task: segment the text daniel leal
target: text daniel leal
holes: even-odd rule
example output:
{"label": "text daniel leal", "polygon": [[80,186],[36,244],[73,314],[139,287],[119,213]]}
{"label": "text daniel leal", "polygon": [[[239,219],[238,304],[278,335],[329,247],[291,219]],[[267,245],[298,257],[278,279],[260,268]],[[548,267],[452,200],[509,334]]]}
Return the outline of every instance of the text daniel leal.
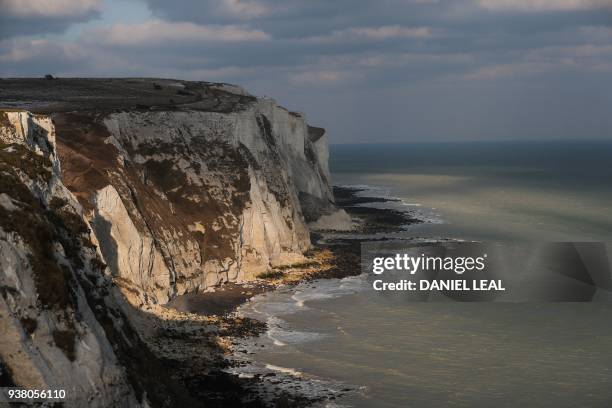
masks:
{"label": "text daniel leal", "polygon": [[[451,257],[427,256],[423,253],[418,256],[411,256],[407,254],[395,254],[395,256],[387,257],[377,257],[373,259],[372,272],[378,276],[386,270],[403,270],[413,275],[418,271],[428,271],[432,270],[443,271],[452,271],[459,275],[471,271],[483,271],[486,266],[487,253],[480,257]],[[501,280],[476,279],[472,280],[454,279],[443,279],[437,280],[423,279],[416,281],[404,279],[396,282],[386,282],[379,280],[373,281],[373,288],[378,291],[393,290],[406,291],[426,291],[431,290],[454,291],[506,291]]]}
{"label": "text daniel leal", "polygon": [[474,280],[470,281],[457,279],[439,280],[427,280],[423,279],[418,282],[406,280],[402,280],[395,282],[385,282],[381,280],[375,280],[373,283],[373,288],[378,291],[393,290],[403,291],[404,290],[411,291],[422,290],[420,291],[433,290],[460,291],[490,291],[488,290],[502,291],[506,290],[501,280]]}

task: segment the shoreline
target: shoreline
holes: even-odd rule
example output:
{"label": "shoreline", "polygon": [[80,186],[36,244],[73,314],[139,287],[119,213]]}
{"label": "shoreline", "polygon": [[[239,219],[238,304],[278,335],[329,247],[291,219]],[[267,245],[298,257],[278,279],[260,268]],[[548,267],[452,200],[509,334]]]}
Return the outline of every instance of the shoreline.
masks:
{"label": "shoreline", "polygon": [[[409,213],[393,209],[362,206],[365,204],[391,202],[402,202],[397,198],[370,196],[361,196],[357,195],[367,189],[361,187],[341,186],[334,186],[337,207],[345,210],[357,224],[357,228],[351,231],[311,231],[313,246],[305,255],[308,260],[298,264],[274,268],[257,280],[244,283],[231,282],[222,284],[213,291],[186,294],[173,299],[165,307],[183,312],[207,316],[226,317],[232,314],[240,306],[253,297],[284,285],[293,285],[319,279],[339,279],[360,274],[360,244],[365,241],[393,239],[385,237],[360,237],[365,234],[369,235],[391,233],[403,230],[406,226],[423,222]],[[334,233],[340,233],[343,237],[334,237]]]}
{"label": "shoreline", "polygon": [[[333,187],[337,205],[346,211],[357,224],[353,231],[341,231],[341,237],[334,236],[335,231],[316,231],[311,233],[313,248],[305,254],[307,259],[304,263],[271,269],[263,279],[241,284],[227,283],[210,292],[196,293],[179,296],[163,307],[166,313],[192,316],[199,320],[206,320],[210,326],[206,341],[210,344],[215,343],[216,358],[206,360],[209,365],[205,368],[190,358],[196,351],[189,348],[189,344],[204,340],[188,331],[180,330],[176,333],[170,332],[171,336],[185,341],[185,347],[177,347],[184,363],[181,382],[199,384],[195,395],[202,395],[209,404],[223,406],[284,406],[301,407],[310,406],[325,399],[333,400],[352,389],[346,387],[338,392],[320,390],[326,395],[314,396],[299,392],[300,375],[289,368],[266,366],[266,373],[246,373],[246,368],[255,363],[248,358],[252,353],[245,345],[249,340],[253,341],[269,330],[268,323],[237,315],[238,308],[248,302],[255,296],[281,288],[321,279],[341,279],[361,274],[360,261],[361,242],[374,239],[392,239],[378,236],[403,230],[406,226],[422,222],[407,211],[365,206],[372,203],[401,202],[397,198],[361,196],[365,188],[348,186]],[[228,391],[221,394],[215,392],[211,383],[217,384]],[[202,376],[198,371],[203,369],[206,374]]]}

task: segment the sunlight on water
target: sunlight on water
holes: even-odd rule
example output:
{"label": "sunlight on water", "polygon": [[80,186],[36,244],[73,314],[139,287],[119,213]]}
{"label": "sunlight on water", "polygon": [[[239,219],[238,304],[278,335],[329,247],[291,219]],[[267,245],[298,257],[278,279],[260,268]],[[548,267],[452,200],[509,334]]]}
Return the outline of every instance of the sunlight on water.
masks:
{"label": "sunlight on water", "polygon": [[575,241],[612,241],[612,144],[601,142],[575,144],[567,143],[491,143],[389,146],[385,147],[336,146],[331,150],[335,183],[376,185],[389,189],[402,199],[435,209],[444,221],[443,225],[420,225],[412,228],[412,234],[419,236],[436,236],[478,240]]}
{"label": "sunlight on water", "polygon": [[612,241],[612,198],[603,193],[590,196],[572,191],[555,190],[551,191],[530,189],[517,185],[506,185],[497,187],[493,184],[482,185],[481,181],[473,178],[447,175],[355,174],[335,174],[334,181],[343,184],[367,184],[387,187],[402,199],[435,209],[444,221],[442,225],[419,225],[411,227],[411,234],[418,236],[454,237],[462,239],[485,240],[570,241]]}

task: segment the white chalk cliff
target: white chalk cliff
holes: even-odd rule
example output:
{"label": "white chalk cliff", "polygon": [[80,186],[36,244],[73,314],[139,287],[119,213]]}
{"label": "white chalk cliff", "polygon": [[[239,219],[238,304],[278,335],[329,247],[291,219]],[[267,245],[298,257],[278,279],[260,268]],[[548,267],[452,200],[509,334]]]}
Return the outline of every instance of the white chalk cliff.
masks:
{"label": "white chalk cliff", "polygon": [[150,403],[129,373],[140,364],[128,354],[139,338],[125,316],[127,303],[135,307],[166,302],[178,294],[211,288],[225,281],[247,281],[272,267],[299,262],[310,245],[308,222],[320,228],[343,228],[351,225],[348,215],[334,207],[330,181],[327,140],[323,129],[308,126],[303,115],[285,110],[272,100],[254,98],[239,88],[216,84],[173,82],[163,86],[190,101],[179,104],[149,106],[84,109],[57,109],[35,114],[22,109],[0,112],[0,299],[0,362],[16,384],[30,388],[55,388],[69,383],[80,397],[74,406],[133,406]]}
{"label": "white chalk cliff", "polygon": [[[100,321],[88,300],[97,298],[106,285],[100,270],[101,262],[95,247],[89,243],[86,226],[79,215],[80,205],[63,185],[59,176],[59,163],[55,150],[55,137],[51,118],[32,115],[26,112],[0,113],[0,170],[1,176],[0,229],[0,357],[5,370],[9,370],[14,384],[31,389],[63,389],[74,397],[74,405],[102,407],[113,406],[134,406],[137,400]],[[96,288],[86,292],[83,281]],[[113,309],[112,298],[108,297],[108,311]]]}

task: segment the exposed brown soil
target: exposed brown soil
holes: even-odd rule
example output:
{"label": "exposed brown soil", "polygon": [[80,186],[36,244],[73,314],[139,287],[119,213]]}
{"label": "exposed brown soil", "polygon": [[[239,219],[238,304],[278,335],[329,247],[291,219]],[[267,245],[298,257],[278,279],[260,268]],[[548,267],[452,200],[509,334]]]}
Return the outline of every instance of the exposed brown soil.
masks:
{"label": "exposed brown soil", "polygon": [[76,357],[75,352],[75,344],[76,334],[74,330],[53,330],[52,335],[56,346],[60,348],[68,358],[70,361],[74,361]]}
{"label": "exposed brown soil", "polygon": [[[173,256],[165,242],[167,231],[172,231],[174,236],[197,243],[200,248],[200,258],[202,263],[209,259],[223,260],[237,256],[233,244],[237,239],[239,220],[234,214],[241,214],[248,201],[250,187],[248,168],[249,157],[245,155],[246,149],[233,147],[223,142],[192,143],[188,148],[179,141],[173,144],[161,145],[152,142],[134,147],[128,143],[125,147],[129,155],[119,164],[120,155],[117,149],[104,141],[110,136],[102,121],[106,113],[100,112],[80,113],[63,113],[53,115],[57,137],[58,151],[62,165],[62,176],[64,183],[86,209],[93,210],[93,196],[96,191],[110,184],[115,187],[137,228],[154,235],[156,245],[168,265],[172,265]],[[195,186],[188,182],[184,172],[177,169],[180,160],[191,160],[190,164],[194,172],[201,173],[201,159],[206,165],[206,174],[202,179],[204,186]],[[150,159],[141,164],[131,161],[131,157],[137,154],[145,157],[161,152],[171,155],[169,159],[159,161]],[[187,229],[187,226],[198,223],[206,231],[216,231],[207,234]],[[224,179],[226,183],[221,187],[210,180]],[[190,277],[178,276],[177,283]]]}
{"label": "exposed brown soil", "polygon": [[117,166],[118,151],[115,147],[103,142],[109,135],[105,127],[97,121],[98,115],[72,114],[53,115],[53,120],[56,131],[57,143],[57,150],[62,166],[62,181],[86,209],[92,210],[92,193],[109,184],[108,172]]}
{"label": "exposed brown soil", "polygon": [[13,127],[12,126],[12,124],[8,118],[6,112],[0,112],[0,127],[9,128]]}

